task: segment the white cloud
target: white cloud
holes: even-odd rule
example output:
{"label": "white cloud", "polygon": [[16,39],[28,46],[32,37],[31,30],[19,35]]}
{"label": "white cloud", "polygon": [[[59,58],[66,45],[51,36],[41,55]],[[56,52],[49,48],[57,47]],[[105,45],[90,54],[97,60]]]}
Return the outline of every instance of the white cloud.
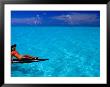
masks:
{"label": "white cloud", "polygon": [[42,22],[40,17],[38,16],[40,15],[36,15],[36,17],[26,18],[12,18],[11,20],[12,24],[41,24],[41,22]]}
{"label": "white cloud", "polygon": [[95,14],[91,14],[81,13],[83,14],[79,13],[73,13],[65,15],[55,16],[51,18],[54,19],[61,20],[69,24],[73,24],[86,23],[94,23],[99,22],[99,19],[97,15]]}

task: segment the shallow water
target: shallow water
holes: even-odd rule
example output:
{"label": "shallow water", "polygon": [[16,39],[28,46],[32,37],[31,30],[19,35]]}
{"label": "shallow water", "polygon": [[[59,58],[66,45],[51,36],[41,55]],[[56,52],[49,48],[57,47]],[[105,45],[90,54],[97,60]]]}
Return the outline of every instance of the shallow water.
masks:
{"label": "shallow water", "polygon": [[46,58],[50,60],[45,61],[29,63],[13,63],[11,66],[11,76],[14,77],[96,77],[100,76],[100,28],[98,27],[34,27],[23,26],[21,27],[17,26],[13,26],[11,30],[11,44],[17,43],[17,49],[20,53],[21,54],[29,54],[33,56],[37,56],[41,58]]}

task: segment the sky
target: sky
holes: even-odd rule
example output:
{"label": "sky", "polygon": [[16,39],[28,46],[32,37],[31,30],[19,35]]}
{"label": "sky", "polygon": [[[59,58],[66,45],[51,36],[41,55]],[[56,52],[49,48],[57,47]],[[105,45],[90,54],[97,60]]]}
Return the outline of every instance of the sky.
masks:
{"label": "sky", "polygon": [[100,26],[100,11],[11,11],[11,24],[14,25],[27,25],[31,26],[29,25],[42,26]]}

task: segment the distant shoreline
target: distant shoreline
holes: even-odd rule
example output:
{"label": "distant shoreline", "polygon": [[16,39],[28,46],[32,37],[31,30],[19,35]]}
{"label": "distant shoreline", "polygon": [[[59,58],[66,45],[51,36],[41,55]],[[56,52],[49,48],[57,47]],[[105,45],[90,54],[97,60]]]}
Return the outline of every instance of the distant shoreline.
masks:
{"label": "distant shoreline", "polygon": [[99,26],[67,26],[65,25],[66,26],[61,25],[63,26],[59,25],[61,26],[55,25],[57,26],[53,25],[11,25],[11,27],[26,27],[24,26],[29,27],[101,27]]}

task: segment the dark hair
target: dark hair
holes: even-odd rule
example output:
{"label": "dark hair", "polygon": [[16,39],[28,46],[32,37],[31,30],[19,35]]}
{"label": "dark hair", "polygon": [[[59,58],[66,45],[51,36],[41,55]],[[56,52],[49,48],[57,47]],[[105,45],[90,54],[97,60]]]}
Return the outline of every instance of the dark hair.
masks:
{"label": "dark hair", "polygon": [[11,51],[13,51],[13,48],[16,47],[16,44],[12,45],[11,46]]}

